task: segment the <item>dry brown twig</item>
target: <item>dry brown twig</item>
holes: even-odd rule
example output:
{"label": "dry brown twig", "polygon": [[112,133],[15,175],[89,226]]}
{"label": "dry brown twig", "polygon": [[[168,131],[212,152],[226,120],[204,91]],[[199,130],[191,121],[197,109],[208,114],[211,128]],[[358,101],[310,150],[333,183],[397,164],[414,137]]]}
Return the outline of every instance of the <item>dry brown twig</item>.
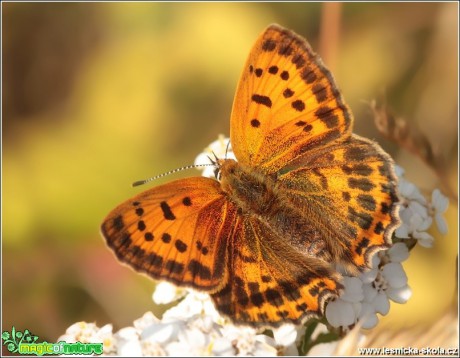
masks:
{"label": "dry brown twig", "polygon": [[422,159],[437,175],[443,188],[448,196],[458,204],[458,198],[456,193],[451,186],[449,182],[444,158],[435,154],[427,137],[415,126],[410,126],[408,122],[402,118],[394,116],[390,111],[383,100],[383,104],[379,105],[376,100],[372,100],[369,105],[374,115],[374,121],[376,126],[380,133],[390,140],[394,142],[414,155]]}

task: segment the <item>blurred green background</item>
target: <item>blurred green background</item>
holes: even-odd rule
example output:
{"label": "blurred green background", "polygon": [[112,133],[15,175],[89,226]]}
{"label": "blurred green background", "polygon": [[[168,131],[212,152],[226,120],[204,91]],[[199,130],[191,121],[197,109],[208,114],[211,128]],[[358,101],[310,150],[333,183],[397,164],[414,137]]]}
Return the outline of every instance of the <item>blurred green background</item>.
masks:
{"label": "blurred green background", "polygon": [[[192,163],[196,155],[221,133],[228,135],[230,112],[237,81],[252,43],[268,24],[276,22],[305,36],[331,69],[355,116],[355,133],[376,139],[406,170],[406,176],[428,195],[435,186],[447,190],[431,169],[420,160],[382,137],[375,128],[368,102],[385,92],[388,106],[427,136],[435,153],[445,160],[444,184],[448,182],[457,196],[458,3],[347,3],[328,6],[317,3],[3,3],[3,71],[2,302],[2,330],[29,329],[43,340],[54,341],[74,322],[85,320],[100,325],[113,322],[116,330],[130,324],[149,309],[160,315],[164,307],[155,307],[151,299],[154,282],[119,264],[99,235],[99,227],[106,214],[120,202],[149,187],[131,188],[132,182]],[[458,203],[453,198],[446,216],[449,223],[449,235],[441,236],[433,226],[435,245],[433,249],[416,248],[405,265],[414,295],[406,305],[394,304],[382,324],[390,328],[431,323],[452,304],[456,290],[457,223]],[[194,170],[165,178],[167,182],[179,176],[199,175]]]}

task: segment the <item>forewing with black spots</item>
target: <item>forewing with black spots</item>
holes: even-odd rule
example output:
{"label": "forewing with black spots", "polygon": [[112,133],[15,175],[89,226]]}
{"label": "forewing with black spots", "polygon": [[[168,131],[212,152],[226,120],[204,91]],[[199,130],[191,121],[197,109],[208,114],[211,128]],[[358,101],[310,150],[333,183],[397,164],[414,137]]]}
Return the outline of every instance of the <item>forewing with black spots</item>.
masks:
{"label": "forewing with black spots", "polygon": [[210,292],[214,291],[226,283],[228,274],[227,265],[227,239],[235,221],[236,209],[223,196],[218,182],[208,178],[196,177],[176,181],[150,189],[130,199],[113,210],[103,222],[101,230],[108,245],[122,262],[126,263],[138,271],[143,272],[156,279],[164,279],[181,286],[187,286]]}
{"label": "forewing with black spots", "polygon": [[309,150],[326,145],[331,142],[345,139],[351,134],[352,116],[341,95],[330,72],[323,64],[318,55],[314,53],[307,41],[291,31],[276,25],[270,25],[257,40],[250,53],[242,73],[235,97],[231,119],[231,141],[236,157],[243,164],[258,168],[268,173],[275,172],[295,158]]}

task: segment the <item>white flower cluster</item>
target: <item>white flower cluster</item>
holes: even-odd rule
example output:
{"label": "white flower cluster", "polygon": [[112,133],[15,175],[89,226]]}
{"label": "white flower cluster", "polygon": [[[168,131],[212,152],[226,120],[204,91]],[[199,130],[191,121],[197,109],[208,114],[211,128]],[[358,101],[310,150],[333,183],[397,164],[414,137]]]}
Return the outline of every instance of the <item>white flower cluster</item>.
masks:
{"label": "white flower cluster", "polygon": [[343,275],[342,283],[344,286],[344,290],[340,297],[335,300],[328,303],[325,314],[328,321],[333,327],[349,327],[361,321],[362,328],[369,329],[375,327],[378,322],[377,313],[385,315],[389,312],[390,306],[389,300],[399,303],[405,303],[410,298],[412,293],[410,288],[407,284],[408,279],[401,263],[409,257],[409,251],[407,247],[404,243],[396,243],[388,250],[381,252],[374,256],[371,270],[354,277]]}
{"label": "white flower cluster", "polygon": [[417,240],[418,244],[427,248],[431,248],[433,244],[434,238],[427,231],[432,225],[434,219],[437,225],[438,231],[442,234],[447,234],[447,224],[443,216],[447,209],[449,203],[448,198],[443,195],[438,188],[433,190],[430,202],[423,196],[418,188],[403,177],[405,171],[396,165],[396,170],[399,180],[399,191],[402,201],[400,209],[400,216],[402,223],[396,230],[395,236],[402,239],[412,238]]}
{"label": "white flower cluster", "polygon": [[[292,325],[284,325],[274,331],[274,338],[258,332],[253,328],[235,326],[219,315],[213,305],[209,295],[200,293],[190,290],[182,301],[177,305],[165,312],[161,320],[156,317],[150,311],[134,322],[133,327],[126,327],[112,334],[112,325],[107,325],[99,329],[95,324],[82,322],[72,325],[58,341],[89,343],[104,342],[104,355],[129,356],[259,356],[298,355],[296,340],[298,336],[297,328]],[[154,294],[162,303],[167,303],[168,298],[172,300],[182,296],[184,290],[177,290],[177,295],[170,294],[176,290],[173,285],[166,283],[159,283]]]}

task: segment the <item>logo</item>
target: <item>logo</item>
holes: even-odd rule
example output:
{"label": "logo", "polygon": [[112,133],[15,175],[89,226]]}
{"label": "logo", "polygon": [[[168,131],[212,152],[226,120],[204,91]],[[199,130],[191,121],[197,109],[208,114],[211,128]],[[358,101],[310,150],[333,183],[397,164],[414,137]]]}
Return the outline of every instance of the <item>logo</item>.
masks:
{"label": "logo", "polygon": [[57,343],[37,342],[39,337],[33,334],[27,328],[24,332],[16,330],[13,325],[11,332],[5,331],[2,332],[2,338],[3,344],[7,347],[8,351],[14,354],[33,355],[41,356],[46,355],[70,355],[74,354],[83,355],[99,355],[103,353],[103,343],[80,343],[82,342],[69,343],[62,341]]}

